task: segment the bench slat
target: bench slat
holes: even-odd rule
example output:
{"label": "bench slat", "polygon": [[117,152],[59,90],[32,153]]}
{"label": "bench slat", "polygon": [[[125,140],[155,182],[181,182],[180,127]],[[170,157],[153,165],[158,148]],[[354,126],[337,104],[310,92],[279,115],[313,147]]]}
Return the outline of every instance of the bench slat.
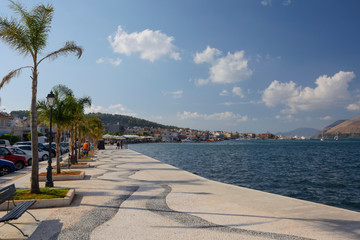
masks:
{"label": "bench slat", "polygon": [[16,195],[16,189],[14,184],[12,184],[8,186],[1,189],[0,192],[0,204],[1,204],[6,201],[10,199],[14,196]]}
{"label": "bench slat", "polygon": [[0,222],[3,222],[20,218],[23,213],[37,201],[35,200],[31,201],[29,201],[23,202],[19,204],[9,212],[0,219]]}

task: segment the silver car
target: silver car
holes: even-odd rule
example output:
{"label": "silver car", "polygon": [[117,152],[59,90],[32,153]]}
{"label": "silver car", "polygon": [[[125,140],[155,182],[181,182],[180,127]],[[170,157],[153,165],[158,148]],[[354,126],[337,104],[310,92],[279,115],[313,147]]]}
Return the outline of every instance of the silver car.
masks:
{"label": "silver car", "polygon": [[8,147],[8,148],[13,154],[23,156],[25,157],[29,167],[30,165],[31,167],[32,161],[32,156],[31,152],[26,152],[16,147]]}
{"label": "silver car", "polygon": [[[30,145],[17,145],[16,147],[32,155],[32,146]],[[39,160],[47,161],[48,159],[48,152],[44,151],[40,149],[39,150]]]}

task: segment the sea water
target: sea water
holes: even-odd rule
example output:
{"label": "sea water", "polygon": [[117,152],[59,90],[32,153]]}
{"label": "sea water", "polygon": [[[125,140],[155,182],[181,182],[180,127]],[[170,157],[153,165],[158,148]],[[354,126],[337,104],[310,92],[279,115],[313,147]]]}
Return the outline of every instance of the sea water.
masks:
{"label": "sea water", "polygon": [[320,203],[352,210],[360,211],[360,140],[330,140],[324,141],[312,140],[231,140],[227,141],[206,143],[157,143],[128,145],[131,149],[166,163],[209,179],[291,197]]}

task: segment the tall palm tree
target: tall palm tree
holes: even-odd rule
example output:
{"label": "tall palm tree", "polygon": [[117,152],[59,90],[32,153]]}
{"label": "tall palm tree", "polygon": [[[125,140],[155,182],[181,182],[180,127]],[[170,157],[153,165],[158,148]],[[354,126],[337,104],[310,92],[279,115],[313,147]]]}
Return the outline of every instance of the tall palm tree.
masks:
{"label": "tall palm tree", "polygon": [[[63,129],[67,127],[69,122],[72,120],[73,116],[71,111],[73,94],[72,90],[64,85],[60,84],[52,88],[53,93],[54,91],[55,98],[52,115],[52,120],[56,127],[56,136],[55,140],[56,146],[56,153],[57,171],[58,175],[61,171],[60,166],[60,147],[61,133]],[[50,108],[48,105],[46,100],[38,101],[37,107],[39,120],[44,123],[48,123],[50,116]]]}
{"label": "tall palm tree", "polygon": [[[72,102],[72,108],[71,110],[73,114],[73,119],[71,128],[70,132],[71,138],[71,145],[76,146],[77,150],[81,148],[80,133],[78,132],[85,117],[84,111],[85,107],[90,106],[91,106],[91,98],[89,97],[78,98],[73,98]],[[74,149],[72,148],[70,153],[74,154]],[[76,144],[76,140],[78,136],[78,142]]]}
{"label": "tall palm tree", "polygon": [[32,72],[32,87],[31,110],[31,125],[32,157],[33,160],[31,178],[31,193],[40,193],[39,182],[38,149],[37,120],[36,110],[38,77],[38,68],[40,63],[46,59],[55,59],[60,56],[65,56],[73,52],[80,59],[83,50],[73,42],[68,42],[61,48],[44,56],[42,54],[47,44],[47,39],[51,28],[51,24],[53,17],[54,8],[49,4],[46,6],[42,4],[35,6],[31,11],[27,11],[21,3],[16,3],[10,0],[10,7],[17,15],[19,19],[10,18],[12,19],[0,17],[0,39],[22,55],[27,56],[31,56],[32,60],[32,65],[18,68],[12,71],[5,76],[0,83],[0,89],[13,78],[19,75],[22,70],[26,68],[30,68]]}

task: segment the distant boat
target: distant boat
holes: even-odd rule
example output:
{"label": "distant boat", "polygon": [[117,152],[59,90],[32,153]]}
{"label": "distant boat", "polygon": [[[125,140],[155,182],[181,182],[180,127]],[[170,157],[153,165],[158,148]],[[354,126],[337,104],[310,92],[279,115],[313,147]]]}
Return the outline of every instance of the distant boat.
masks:
{"label": "distant boat", "polygon": [[322,129],[322,136],[320,140],[323,141],[325,140],[324,135],[323,136],[324,131]]}
{"label": "distant boat", "polygon": [[339,140],[339,139],[338,132],[334,138],[334,140]]}

